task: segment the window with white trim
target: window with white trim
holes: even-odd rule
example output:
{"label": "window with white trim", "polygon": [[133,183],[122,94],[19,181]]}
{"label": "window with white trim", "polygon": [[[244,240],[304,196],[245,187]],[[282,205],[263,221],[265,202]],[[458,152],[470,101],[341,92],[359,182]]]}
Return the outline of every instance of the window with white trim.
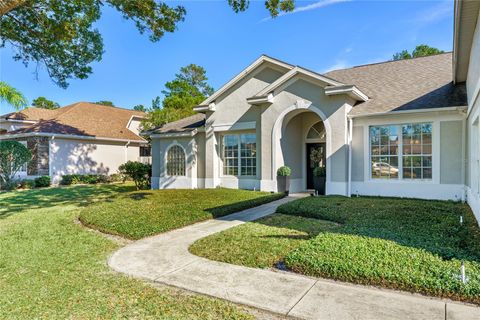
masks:
{"label": "window with white trim", "polygon": [[240,176],[256,176],[256,134],[250,133],[248,134],[232,134],[224,135],[222,142],[223,149],[222,153],[223,157],[223,175]]}
{"label": "window with white trim", "polygon": [[372,179],[432,180],[432,123],[415,123],[413,124],[392,125],[384,126],[370,126],[370,152],[371,174]]}
{"label": "window with white trim", "polygon": [[185,176],[185,165],[186,159],[184,150],[178,145],[174,145],[168,149],[167,153],[166,170],[166,174],[169,176]]}

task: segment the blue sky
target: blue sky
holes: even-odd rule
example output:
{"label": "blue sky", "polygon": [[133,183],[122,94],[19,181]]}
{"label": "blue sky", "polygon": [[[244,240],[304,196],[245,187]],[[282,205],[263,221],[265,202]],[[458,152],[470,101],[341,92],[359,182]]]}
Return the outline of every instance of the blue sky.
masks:
{"label": "blue sky", "polygon": [[[185,2],[167,2],[173,5],[181,3],[187,10],[186,18],[175,33],[167,35],[156,43],[149,42],[147,35],[140,35],[131,21],[126,21],[115,11],[106,7],[97,25],[103,36],[105,53],[101,62],[93,63],[93,73],[87,80],[72,80],[67,90],[58,87],[50,80],[44,70],[40,69],[38,79],[34,76],[35,64],[26,69],[21,63],[12,60],[12,51],[8,47],[0,50],[0,79],[22,91],[30,101],[39,96],[44,96],[63,105],[81,101],[111,100],[118,106],[130,108],[137,104],[150,105],[153,98],[161,94],[165,82],[171,80],[181,67],[193,62],[206,68],[210,84],[217,89],[263,53],[319,72],[392,59],[392,54],[403,49],[412,49],[418,44],[424,43],[448,51],[452,50],[453,16],[453,0],[419,1],[383,1],[337,0],[297,1],[296,12],[270,19],[262,1],[252,1],[248,11],[238,14],[233,13],[226,0],[206,1],[193,0]],[[13,110],[5,104],[0,104],[0,115]]]}

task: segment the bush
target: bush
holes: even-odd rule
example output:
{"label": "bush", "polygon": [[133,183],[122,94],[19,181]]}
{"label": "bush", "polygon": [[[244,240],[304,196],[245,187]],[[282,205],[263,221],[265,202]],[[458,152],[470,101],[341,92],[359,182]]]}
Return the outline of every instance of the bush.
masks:
{"label": "bush", "polygon": [[144,189],[148,189],[150,185],[151,173],[151,165],[139,162],[133,161],[129,161],[124,164],[122,164],[119,168],[120,173],[129,177],[133,180],[136,186],[137,190]]}
{"label": "bush", "polygon": [[25,179],[18,181],[17,186],[18,189],[33,189],[35,186],[35,181],[31,179]]}
{"label": "bush", "polygon": [[277,176],[289,176],[291,175],[291,171],[290,167],[286,166],[281,166],[283,167],[278,168],[277,172]]}
{"label": "bush", "polygon": [[49,176],[41,176],[34,179],[34,186],[37,188],[45,187],[49,187],[51,183],[51,180]]}
{"label": "bush", "polygon": [[109,176],[108,177],[109,182],[124,182],[128,179],[127,178],[125,175],[118,173],[114,173],[116,174],[112,174]]}
{"label": "bush", "polygon": [[71,175],[66,175],[62,176],[62,178],[60,182],[61,185],[84,184],[89,184],[106,183],[110,182],[110,180],[108,176],[104,175],[88,174],[84,175],[78,174],[69,174]]}
{"label": "bush", "polygon": [[313,175],[319,177],[325,177],[326,175],[326,168],[324,167],[315,167],[313,171]]}
{"label": "bush", "polygon": [[16,185],[13,180],[16,173],[20,170],[23,165],[31,160],[32,155],[28,148],[21,143],[17,141],[0,141],[0,188],[7,189],[13,189]]}

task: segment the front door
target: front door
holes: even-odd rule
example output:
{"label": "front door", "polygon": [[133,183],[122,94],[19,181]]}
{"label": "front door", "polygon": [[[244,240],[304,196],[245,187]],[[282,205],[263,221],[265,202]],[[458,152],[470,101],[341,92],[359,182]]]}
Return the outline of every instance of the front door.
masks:
{"label": "front door", "polygon": [[[320,165],[321,167],[325,167],[326,165],[326,144],[324,143],[307,143],[306,146],[307,180],[307,189],[314,189],[313,174],[313,169],[314,169],[316,165]],[[322,155],[322,158],[319,164],[317,164],[313,161],[312,161],[310,156],[312,151],[316,149],[319,149]]]}

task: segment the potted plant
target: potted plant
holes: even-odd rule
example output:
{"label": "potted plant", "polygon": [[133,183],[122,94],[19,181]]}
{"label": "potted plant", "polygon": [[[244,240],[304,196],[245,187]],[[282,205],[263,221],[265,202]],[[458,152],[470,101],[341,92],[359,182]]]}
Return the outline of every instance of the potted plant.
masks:
{"label": "potted plant", "polygon": [[282,192],[287,194],[288,196],[289,192],[290,181],[291,169],[287,166],[283,166],[277,169],[277,186],[278,192]]}
{"label": "potted plant", "polygon": [[315,167],[313,171],[313,179],[314,187],[318,194],[321,195],[325,195],[325,191],[326,173],[326,168],[324,167]]}

